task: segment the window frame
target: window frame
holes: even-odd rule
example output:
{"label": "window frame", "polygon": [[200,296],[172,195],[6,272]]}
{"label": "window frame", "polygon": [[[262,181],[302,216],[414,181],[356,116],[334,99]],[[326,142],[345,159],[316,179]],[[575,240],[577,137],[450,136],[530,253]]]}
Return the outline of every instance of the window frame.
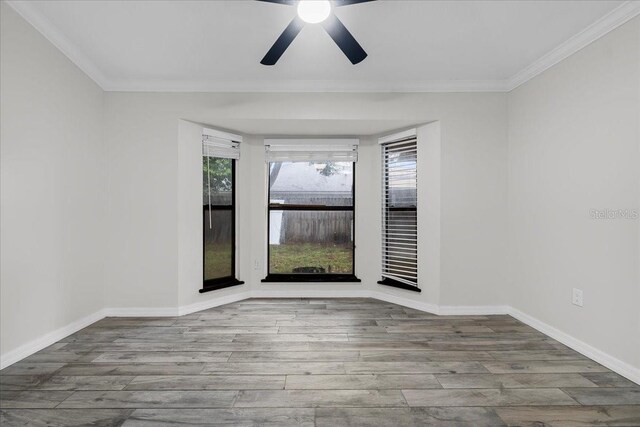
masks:
{"label": "window frame", "polygon": [[[379,284],[420,293],[421,291],[418,284],[418,273],[417,271],[419,263],[417,257],[418,242],[417,237],[417,220],[418,216],[417,189],[417,183],[418,169],[417,156],[418,146],[417,135],[413,134],[400,134],[403,136],[393,140],[381,141],[382,175],[382,222],[381,269],[384,275],[385,267],[385,261],[388,256],[389,243],[385,241],[387,230],[386,224],[388,220],[389,213],[394,212],[415,212],[416,220],[416,260],[415,264],[416,270],[416,281],[414,285],[409,284],[383,275],[382,279],[376,283]],[[389,166],[388,156],[385,155],[389,144],[401,144],[411,142],[415,143],[416,157],[415,175],[416,177],[416,207],[390,207],[388,199],[390,185]]]}
{"label": "window frame", "polygon": [[[352,181],[352,204],[349,206],[329,206],[275,204],[270,202],[271,198],[271,177],[269,171],[273,162],[267,162],[267,207],[266,211],[267,215],[267,245],[266,268],[267,276],[260,282],[269,283],[298,282],[362,282],[355,274],[356,234],[356,217],[355,213],[356,199],[356,162],[352,160]],[[353,212],[352,229],[352,240],[353,244],[352,255],[352,271],[350,274],[342,273],[337,274],[331,273],[270,273],[270,264],[271,250],[269,242],[270,232],[270,219],[272,211],[311,211],[320,212],[324,211]]]}
{"label": "window frame", "polygon": [[[231,275],[213,279],[205,279],[204,274],[206,267],[205,244],[206,246],[206,230],[203,225],[202,238],[203,245],[202,249],[203,269],[203,285],[199,292],[202,293],[244,284],[244,282],[237,279],[236,275],[237,269],[236,257],[237,245],[236,212],[236,159],[230,158],[231,164],[231,178],[232,182],[231,189],[231,205],[213,205],[203,204],[203,220],[209,209],[214,210],[218,210],[231,211],[232,252],[231,257]],[[221,158],[223,157],[207,156],[213,158]]]}

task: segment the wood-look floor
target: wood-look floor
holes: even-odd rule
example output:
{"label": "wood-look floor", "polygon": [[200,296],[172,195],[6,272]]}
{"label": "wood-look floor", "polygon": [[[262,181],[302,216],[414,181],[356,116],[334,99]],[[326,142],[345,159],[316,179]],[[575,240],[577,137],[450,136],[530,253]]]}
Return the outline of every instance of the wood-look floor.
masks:
{"label": "wood-look floor", "polygon": [[509,316],[438,316],[371,299],[252,299],[176,318],[106,318],[1,371],[0,425],[38,425],[59,426],[98,425],[155,426],[159,425],[354,426],[494,426],[507,425],[524,426],[609,425],[640,426],[640,387]]}

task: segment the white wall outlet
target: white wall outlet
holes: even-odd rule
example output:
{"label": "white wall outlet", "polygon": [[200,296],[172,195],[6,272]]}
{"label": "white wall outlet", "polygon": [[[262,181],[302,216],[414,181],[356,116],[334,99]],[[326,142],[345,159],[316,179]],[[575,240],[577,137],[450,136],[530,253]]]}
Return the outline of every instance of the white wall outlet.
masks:
{"label": "white wall outlet", "polygon": [[254,270],[259,270],[261,265],[260,260],[258,259],[254,259]]}
{"label": "white wall outlet", "polygon": [[583,307],[583,292],[581,289],[573,288],[572,299],[572,304],[573,304],[577,306]]}

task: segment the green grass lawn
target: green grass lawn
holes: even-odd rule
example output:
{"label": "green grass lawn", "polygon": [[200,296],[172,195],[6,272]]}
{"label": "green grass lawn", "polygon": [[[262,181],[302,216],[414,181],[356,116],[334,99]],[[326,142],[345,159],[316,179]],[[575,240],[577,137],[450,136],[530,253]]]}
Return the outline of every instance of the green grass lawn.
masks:
{"label": "green grass lawn", "polygon": [[353,250],[351,245],[328,245],[308,243],[301,243],[299,244],[290,244],[270,245],[270,267],[269,272],[273,274],[283,274],[292,273],[294,267],[323,267],[327,273],[341,273],[350,274],[353,272],[352,257]]}
{"label": "green grass lawn", "polygon": [[208,244],[205,250],[205,256],[204,261],[205,263],[204,280],[230,276],[232,273],[232,250],[230,245],[215,244]]}

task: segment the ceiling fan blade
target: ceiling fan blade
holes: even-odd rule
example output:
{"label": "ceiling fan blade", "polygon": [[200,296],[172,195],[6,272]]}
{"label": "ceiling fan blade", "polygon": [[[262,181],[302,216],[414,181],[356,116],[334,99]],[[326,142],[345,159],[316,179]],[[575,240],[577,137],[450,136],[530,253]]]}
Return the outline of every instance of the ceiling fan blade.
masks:
{"label": "ceiling fan blade", "polygon": [[362,3],[374,1],[376,0],[334,0],[334,4],[336,7],[345,6]]}
{"label": "ceiling fan blade", "polygon": [[302,29],[304,25],[304,22],[297,15],[284,30],[264,57],[260,62],[264,65],[274,65],[279,59],[292,42]]}
{"label": "ceiling fan blade", "polygon": [[324,29],[353,64],[357,64],[366,58],[367,54],[339,19],[332,13],[322,24]]}
{"label": "ceiling fan blade", "polygon": [[295,0],[255,0],[258,1],[272,3],[287,5],[294,5],[298,2]]}

